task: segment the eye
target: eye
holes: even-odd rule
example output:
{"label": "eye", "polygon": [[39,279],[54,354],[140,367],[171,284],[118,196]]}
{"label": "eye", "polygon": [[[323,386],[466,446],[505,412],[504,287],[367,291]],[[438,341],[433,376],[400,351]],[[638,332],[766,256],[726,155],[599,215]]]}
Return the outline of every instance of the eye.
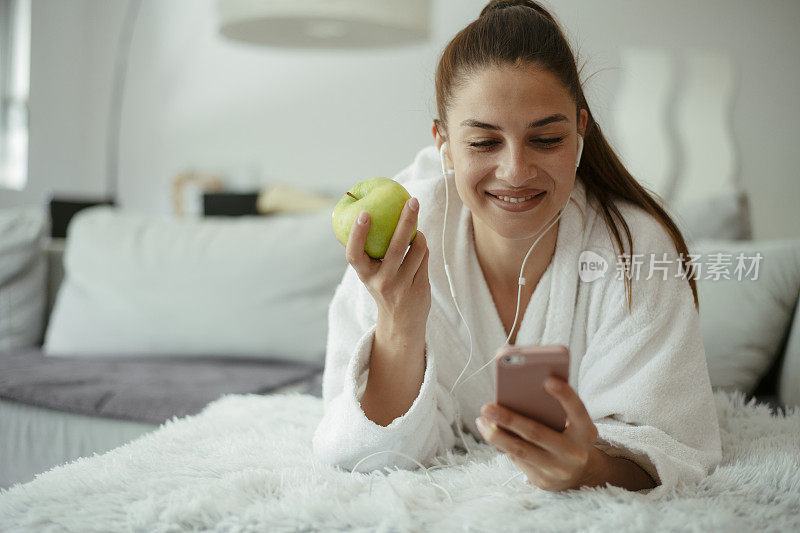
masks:
{"label": "eye", "polygon": [[561,142],[565,138],[561,137],[557,138],[540,139],[534,141],[537,142],[548,148],[552,148],[555,145]]}
{"label": "eye", "polygon": [[[553,147],[557,144],[563,141],[564,137],[559,137],[555,138],[533,139],[532,138],[532,142],[548,149]],[[485,140],[487,141],[473,142],[469,143],[469,146],[477,148],[488,148],[500,143],[499,141],[493,140]]]}
{"label": "eye", "polygon": [[485,140],[487,141],[473,142],[468,144],[472,147],[476,147],[480,148],[493,146],[499,143],[497,142],[499,141],[491,140]]}

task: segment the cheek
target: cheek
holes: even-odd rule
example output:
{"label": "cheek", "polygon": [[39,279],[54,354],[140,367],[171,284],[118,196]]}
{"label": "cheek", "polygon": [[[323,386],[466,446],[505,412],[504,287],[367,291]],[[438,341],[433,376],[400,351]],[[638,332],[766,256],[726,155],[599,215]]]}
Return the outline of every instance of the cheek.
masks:
{"label": "cheek", "polygon": [[561,147],[549,152],[545,152],[540,155],[538,162],[541,169],[554,176],[560,176],[568,174],[571,169],[574,169],[574,154],[571,154],[565,147]]}
{"label": "cheek", "polygon": [[468,206],[474,204],[475,190],[475,184],[473,180],[462,177],[462,175],[457,172],[455,182],[458,195],[464,204]]}
{"label": "cheek", "polygon": [[488,160],[472,160],[464,161],[456,171],[456,175],[459,180],[464,191],[470,194],[475,194],[476,190],[488,185],[493,179],[495,165],[491,164]]}
{"label": "cheek", "polygon": [[476,202],[476,197],[479,201],[483,194],[483,189],[487,187],[491,182],[486,173],[456,173],[456,183],[459,194],[464,201],[468,204]]}
{"label": "cheek", "polygon": [[494,167],[489,160],[489,158],[484,158],[466,157],[461,160],[456,172],[461,174],[464,176],[475,176],[484,175]]}
{"label": "cheek", "polygon": [[[456,169],[456,182],[458,191],[462,199],[473,199],[486,196],[482,190],[498,183],[494,178],[498,164],[496,158],[487,155],[479,156],[462,155]],[[556,189],[571,189],[575,170],[573,156],[562,149],[556,149],[551,152],[537,154],[535,164],[539,169],[538,180],[542,183],[547,182],[554,185]]]}

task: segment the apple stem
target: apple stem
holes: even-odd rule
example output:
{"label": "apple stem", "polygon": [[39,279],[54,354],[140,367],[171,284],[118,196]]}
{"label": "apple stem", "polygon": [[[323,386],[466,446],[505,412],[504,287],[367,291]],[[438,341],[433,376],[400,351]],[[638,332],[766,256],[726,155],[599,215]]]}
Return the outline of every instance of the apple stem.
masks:
{"label": "apple stem", "polygon": [[358,198],[349,192],[346,193],[346,194],[357,200],[359,200]]}

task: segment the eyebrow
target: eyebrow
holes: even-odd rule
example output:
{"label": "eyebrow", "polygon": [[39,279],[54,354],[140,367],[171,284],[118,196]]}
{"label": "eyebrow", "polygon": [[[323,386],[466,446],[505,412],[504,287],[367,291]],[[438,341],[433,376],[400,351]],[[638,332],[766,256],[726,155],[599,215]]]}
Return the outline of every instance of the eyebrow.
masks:
{"label": "eyebrow", "polygon": [[[532,122],[527,127],[527,129],[531,129],[540,127],[557,122],[569,122],[566,116],[560,113],[557,113]],[[463,127],[475,127],[489,130],[502,131],[500,127],[482,122],[475,119],[465,119],[460,125]]]}

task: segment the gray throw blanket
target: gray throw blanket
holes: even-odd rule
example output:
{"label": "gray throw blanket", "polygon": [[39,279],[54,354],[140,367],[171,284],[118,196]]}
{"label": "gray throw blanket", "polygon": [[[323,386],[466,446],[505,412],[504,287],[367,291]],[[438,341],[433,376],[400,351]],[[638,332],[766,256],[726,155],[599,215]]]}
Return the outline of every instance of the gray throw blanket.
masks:
{"label": "gray throw blanket", "polygon": [[275,359],[254,359],[227,357],[46,357],[38,347],[0,353],[0,398],[34,406],[87,415],[159,424],[175,416],[180,417],[198,413],[209,403],[226,394],[266,393],[290,384],[298,384],[297,392],[321,396],[321,366]]}

